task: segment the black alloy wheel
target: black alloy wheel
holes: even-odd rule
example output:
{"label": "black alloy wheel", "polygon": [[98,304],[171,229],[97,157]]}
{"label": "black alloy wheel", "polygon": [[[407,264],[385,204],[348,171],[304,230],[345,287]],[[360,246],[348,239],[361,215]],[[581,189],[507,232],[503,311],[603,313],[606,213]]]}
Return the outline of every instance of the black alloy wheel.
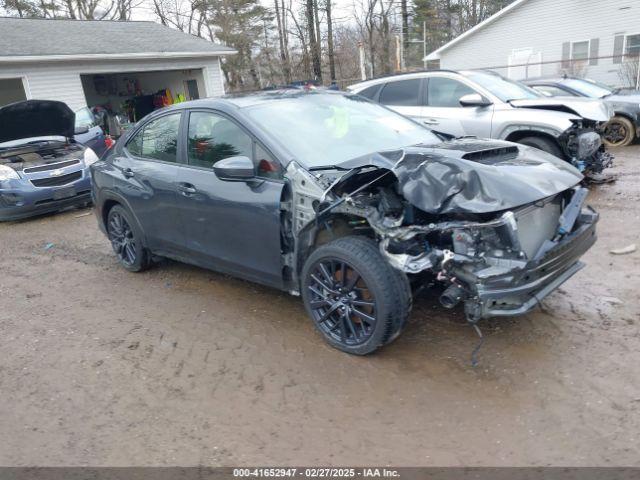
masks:
{"label": "black alloy wheel", "polygon": [[319,246],[307,258],[301,273],[301,292],[305,306],[317,329],[331,346],[350,354],[365,355],[396,339],[405,325],[411,308],[411,291],[407,276],[391,267],[374,240],[363,236],[346,236]]}
{"label": "black alloy wheel", "polygon": [[633,123],[626,118],[617,116],[611,119],[605,126],[604,131],[604,139],[607,146],[613,147],[626,146],[632,143],[635,137]]}
{"label": "black alloy wheel", "polygon": [[113,249],[121,262],[130,266],[136,263],[136,249],[135,240],[131,228],[125,218],[120,213],[114,213],[110,218],[108,230]]}
{"label": "black alloy wheel", "polygon": [[113,249],[121,265],[128,270],[135,272],[141,271],[149,266],[148,255],[128,213],[120,206],[116,204],[109,212],[107,218],[107,233]]}
{"label": "black alloy wheel", "polygon": [[376,322],[376,303],[375,298],[358,271],[351,265],[345,261],[334,258],[327,258],[316,263],[310,274],[311,279],[307,287],[310,294],[310,301],[309,305],[316,325],[325,335],[346,346],[356,346],[364,343],[372,336]]}

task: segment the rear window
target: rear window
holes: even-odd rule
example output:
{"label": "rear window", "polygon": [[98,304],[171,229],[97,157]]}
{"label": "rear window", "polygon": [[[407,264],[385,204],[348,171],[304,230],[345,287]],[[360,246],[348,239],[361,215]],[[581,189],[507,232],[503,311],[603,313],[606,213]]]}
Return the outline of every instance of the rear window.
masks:
{"label": "rear window", "polygon": [[398,106],[418,106],[420,103],[419,99],[420,79],[409,79],[405,80],[392,82],[386,84],[381,92],[379,102],[385,105]]}

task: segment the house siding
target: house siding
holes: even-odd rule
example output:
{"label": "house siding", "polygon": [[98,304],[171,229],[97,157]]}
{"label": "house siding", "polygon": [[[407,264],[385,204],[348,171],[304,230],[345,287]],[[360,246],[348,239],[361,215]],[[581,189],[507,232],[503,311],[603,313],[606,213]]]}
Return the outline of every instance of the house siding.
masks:
{"label": "house siding", "polygon": [[[513,50],[532,48],[534,53],[541,52],[543,62],[555,62],[542,64],[542,76],[561,74],[562,43],[598,39],[598,56],[611,57],[614,53],[614,39],[616,35],[640,34],[640,2],[636,0],[528,0],[463,40],[440,53],[440,67],[447,69],[493,68],[506,76],[508,60]],[[596,65],[588,65],[579,72],[589,77],[613,85],[621,85],[620,64],[614,64],[612,58],[600,58]]]}
{"label": "house siding", "polygon": [[99,61],[74,61],[70,62],[8,63],[0,64],[0,78],[25,78],[26,94],[28,99],[53,99],[66,102],[74,111],[87,105],[80,75],[85,74],[115,73],[178,70],[193,70],[202,69],[203,75],[204,91],[200,91],[201,97],[214,97],[224,94],[223,80],[220,72],[219,57],[189,59],[153,60]]}

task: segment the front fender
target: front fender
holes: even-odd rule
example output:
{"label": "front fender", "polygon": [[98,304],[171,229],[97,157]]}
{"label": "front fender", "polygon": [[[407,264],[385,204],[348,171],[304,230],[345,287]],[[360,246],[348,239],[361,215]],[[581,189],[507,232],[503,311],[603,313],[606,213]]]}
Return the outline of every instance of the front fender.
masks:
{"label": "front fender", "polygon": [[492,120],[492,138],[505,139],[515,132],[522,131],[540,132],[556,138],[573,126],[575,121],[579,121],[582,117],[561,112],[519,108],[509,108],[505,110],[500,110],[495,112]]}

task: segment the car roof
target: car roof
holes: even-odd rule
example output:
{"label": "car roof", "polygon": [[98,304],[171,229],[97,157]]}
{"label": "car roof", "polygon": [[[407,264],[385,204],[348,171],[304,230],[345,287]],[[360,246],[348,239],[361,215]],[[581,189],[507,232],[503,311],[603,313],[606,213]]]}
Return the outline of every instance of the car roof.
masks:
{"label": "car roof", "polygon": [[276,102],[281,100],[304,97],[310,95],[348,95],[349,92],[336,91],[320,89],[282,88],[283,89],[261,91],[244,93],[228,94],[220,97],[207,98],[178,103],[161,110],[163,111],[194,108],[213,108],[225,110],[231,110],[244,108],[266,103]]}
{"label": "car roof", "polygon": [[414,78],[421,78],[440,73],[458,75],[465,77],[473,73],[482,73],[502,78],[500,74],[491,70],[459,70],[437,69],[432,70],[424,70],[387,75],[367,80],[351,85],[346,88],[360,91],[370,86],[374,86],[392,80],[403,78],[411,79]]}

